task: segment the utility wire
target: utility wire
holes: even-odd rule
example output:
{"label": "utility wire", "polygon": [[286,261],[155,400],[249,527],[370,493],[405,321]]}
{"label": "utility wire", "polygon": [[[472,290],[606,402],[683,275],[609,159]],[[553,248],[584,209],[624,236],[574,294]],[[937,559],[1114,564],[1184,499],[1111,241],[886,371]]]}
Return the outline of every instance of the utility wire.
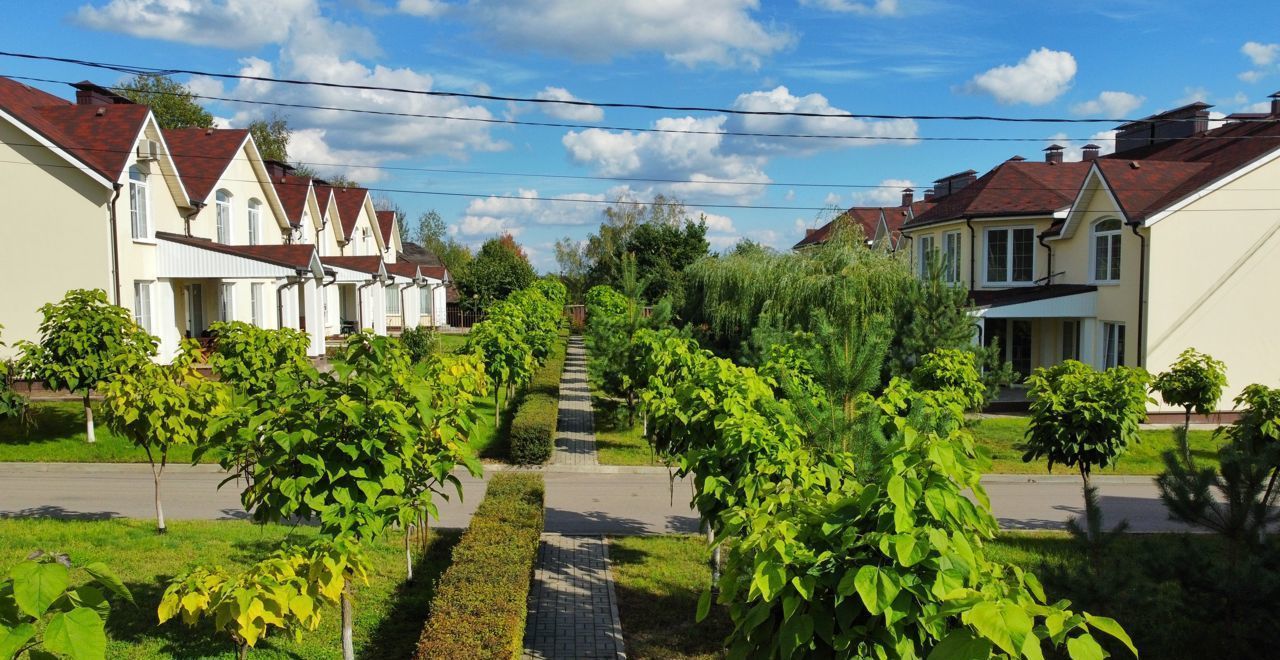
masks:
{"label": "utility wire", "polygon": [[1197,121],[1193,118],[1171,120],[1111,118],[1014,117],[990,115],[939,115],[852,113],[828,113],[768,110],[749,110],[708,106],[692,106],[626,102],[597,102],[578,100],[567,100],[430,90],[260,76],[221,73],[192,69],[151,67],[0,50],[0,56],[20,59],[64,63],[137,75],[170,75],[179,74],[226,79],[276,83],[297,86],[310,86],[337,89],[389,92],[432,97],[457,98],[545,105],[549,104],[585,107],[619,108],[687,112],[700,112],[746,116],[782,116],[787,117],[935,121],[983,121],[1013,123],[1094,124],[1101,123],[1150,123],[1169,121]]}

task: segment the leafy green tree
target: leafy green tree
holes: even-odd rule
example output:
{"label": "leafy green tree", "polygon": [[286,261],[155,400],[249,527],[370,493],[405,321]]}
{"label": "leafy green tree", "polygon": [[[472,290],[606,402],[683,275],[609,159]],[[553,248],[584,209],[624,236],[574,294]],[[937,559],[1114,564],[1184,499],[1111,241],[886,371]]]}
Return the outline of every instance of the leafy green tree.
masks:
{"label": "leafy green tree", "polygon": [[568,237],[564,237],[555,243],[556,260],[559,267],[559,273],[568,290],[568,300],[575,304],[580,304],[584,299],[588,272],[590,266],[585,253],[585,247],[581,242]]}
{"label": "leafy green tree", "polygon": [[976,332],[975,320],[969,313],[969,293],[965,287],[944,281],[942,264],[936,259],[931,259],[925,277],[916,279],[904,290],[903,313],[896,319],[895,338],[890,350],[889,368],[892,375],[908,375],[924,355],[938,348],[971,350]]}
{"label": "leafy green tree", "polygon": [[419,217],[415,240],[437,257],[440,261],[455,277],[464,271],[467,265],[474,259],[469,248],[458,240],[447,235],[447,226],[437,210],[431,209]]}
{"label": "leafy green tree", "polygon": [[1052,367],[1038,369],[1027,379],[1031,418],[1026,433],[1024,461],[1047,458],[1050,470],[1056,463],[1076,468],[1081,475],[1085,494],[1086,518],[1099,515],[1095,510],[1096,500],[1089,479],[1093,468],[1111,466],[1139,436],[1139,425],[1146,417],[1147,404],[1154,401],[1146,395],[1150,376],[1140,368],[1114,367],[1101,372],[1081,362],[1069,360]]}
{"label": "leafy green tree", "polygon": [[473,261],[455,276],[458,289],[467,304],[475,305],[482,309],[520,289],[527,288],[537,277],[527,257],[510,235],[506,234],[486,241]]}
{"label": "leafy green tree", "polygon": [[[0,420],[13,419],[25,424],[29,422],[30,408],[28,399],[14,390],[13,383],[17,370],[12,360],[0,359]],[[0,340],[0,351],[6,347],[5,343]],[[4,327],[0,325],[0,332]]]}
{"label": "leafy green tree", "polygon": [[987,389],[979,372],[977,358],[973,352],[948,348],[938,348],[924,355],[912,371],[912,382],[918,389],[948,392],[954,394],[958,403],[966,410],[973,411],[980,409],[986,400]]}
{"label": "leafy green tree", "polygon": [[252,136],[262,158],[287,163],[288,159],[288,147],[292,133],[286,118],[274,113],[268,117],[252,121],[248,126],[248,130]]}
{"label": "leafy green tree", "polygon": [[251,395],[263,394],[274,388],[276,380],[283,374],[294,372],[308,364],[307,352],[310,346],[310,339],[305,332],[289,328],[265,329],[240,321],[214,323],[209,329],[214,340],[213,349],[208,359],[209,366],[222,382],[226,382]]}
{"label": "leafy green tree", "polygon": [[1225,364],[1192,348],[1187,348],[1180,354],[1178,359],[1167,371],[1157,375],[1153,383],[1153,389],[1159,393],[1167,404],[1185,408],[1184,432],[1189,429],[1190,418],[1193,411],[1202,415],[1210,414],[1215,408],[1227,383]]}
{"label": "leafy green tree", "polygon": [[161,127],[165,129],[198,128],[213,128],[213,116],[196,102],[194,95],[187,86],[165,75],[142,73],[121,84],[115,91],[124,97],[136,103],[149,106]]}
{"label": "leafy green tree", "polygon": [[678,308],[683,302],[684,271],[691,264],[708,253],[705,217],[692,218],[683,204],[678,200],[657,195],[649,205],[620,199],[604,211],[605,219],[597,233],[588,237],[583,253],[589,265],[586,283],[622,288],[624,255],[631,254],[635,258],[640,280],[644,285],[643,297],[654,302],[669,295]]}
{"label": "leafy green tree", "polygon": [[467,351],[482,354],[486,372],[493,388],[495,410],[494,415],[495,426],[499,423],[502,406],[500,394],[505,388],[508,393],[507,399],[509,403],[513,386],[526,381],[531,374],[534,364],[532,349],[527,342],[524,333],[524,315],[506,312],[506,307],[495,306],[500,311],[488,315],[485,320],[473,326],[467,337]]}
{"label": "leafy green tree", "polygon": [[417,326],[404,330],[399,339],[414,362],[420,362],[428,359],[437,353],[439,342],[439,338],[434,328],[427,326]]}
{"label": "leafy green tree", "polygon": [[155,355],[158,340],[137,325],[129,311],[109,303],[103,290],[69,290],[60,302],[44,304],[40,309],[43,318],[39,330],[41,337],[39,343],[21,342],[17,345],[23,353],[19,368],[55,390],[68,390],[82,395],[86,419],[87,442],[95,442],[93,414],[90,402],[92,392],[116,374],[121,364],[130,364],[134,358],[149,358]]}
{"label": "leafy green tree", "polygon": [[414,239],[429,249],[443,243],[446,238],[447,227],[441,215],[433,208],[420,215]]}
{"label": "leafy green tree", "polygon": [[103,412],[110,427],[145,451],[153,473],[157,532],[166,533],[166,527],[161,498],[161,481],[171,448],[181,445],[197,446],[205,442],[212,417],[229,401],[224,385],[206,378],[196,369],[201,352],[199,344],[193,340],[184,340],[172,362],[166,365],[157,364],[145,357],[126,358],[119,371],[103,388]]}
{"label": "leafy green tree", "polygon": [[7,660],[26,656],[32,659],[67,657],[73,660],[100,660],[106,656],[105,620],[112,608],[106,594],[134,603],[132,593],[103,562],[93,562],[80,568],[88,578],[75,577],[73,588],[73,566],[68,556],[38,550],[11,568],[7,577],[0,580],[0,658]]}

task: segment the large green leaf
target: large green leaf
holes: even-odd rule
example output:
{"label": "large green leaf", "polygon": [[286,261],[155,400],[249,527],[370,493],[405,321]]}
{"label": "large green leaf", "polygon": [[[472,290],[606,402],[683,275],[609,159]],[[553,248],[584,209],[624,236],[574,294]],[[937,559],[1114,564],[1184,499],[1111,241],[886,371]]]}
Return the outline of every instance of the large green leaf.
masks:
{"label": "large green leaf", "polygon": [[52,603],[63,594],[69,583],[69,571],[64,565],[55,562],[45,563],[30,561],[24,561],[13,568],[11,572],[15,599],[20,608],[27,614],[37,618],[43,615]]}
{"label": "large green leaf", "polygon": [[14,657],[18,650],[24,646],[37,633],[33,624],[24,622],[11,628],[0,627],[0,660],[9,660]]}
{"label": "large green leaf", "polygon": [[74,609],[69,612],[55,614],[50,620],[44,634],[44,644],[47,649],[70,657],[74,660],[97,660],[105,658],[106,640],[103,621],[94,610],[82,607]]}
{"label": "large green leaf", "polygon": [[1118,623],[1112,618],[1096,616],[1085,613],[1085,617],[1088,624],[1094,628],[1110,635],[1114,637],[1126,645],[1136,658],[1139,654],[1130,637]]}
{"label": "large green leaf", "polygon": [[855,587],[868,611],[874,615],[878,615],[888,608],[900,591],[900,587],[895,577],[891,573],[883,571],[872,565],[865,565],[859,569],[855,579]]}
{"label": "large green leaf", "polygon": [[977,658],[987,658],[991,656],[992,645],[990,641],[976,637],[967,627],[952,631],[927,656],[928,660],[969,660]]}
{"label": "large green leaf", "polygon": [[1019,657],[1027,638],[1032,632],[1033,621],[1022,608],[1012,603],[1004,602],[998,603],[984,602],[975,606],[969,613],[969,621],[983,637],[991,641],[1011,656]]}
{"label": "large green leaf", "polygon": [[1080,636],[1069,638],[1066,643],[1067,649],[1071,660],[1102,660],[1107,656],[1098,642],[1090,635],[1086,634]]}
{"label": "large green leaf", "polygon": [[85,571],[95,578],[97,582],[111,592],[125,599],[132,604],[134,601],[131,592],[106,564],[102,562],[93,562],[84,567]]}

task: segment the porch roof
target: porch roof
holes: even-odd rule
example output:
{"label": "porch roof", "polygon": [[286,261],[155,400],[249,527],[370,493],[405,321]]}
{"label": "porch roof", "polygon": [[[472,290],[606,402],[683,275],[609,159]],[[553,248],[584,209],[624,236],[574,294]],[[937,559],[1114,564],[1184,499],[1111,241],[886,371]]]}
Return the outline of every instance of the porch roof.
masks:
{"label": "porch roof", "polygon": [[1052,284],[1043,286],[971,291],[971,297],[975,306],[975,315],[990,318],[1052,318],[1057,317],[1072,318],[1091,317],[1096,314],[1096,286],[1077,284]]}
{"label": "porch roof", "polygon": [[358,282],[362,283],[371,281],[380,276],[387,279],[388,273],[385,264],[379,256],[335,256],[321,258],[324,265],[337,273],[336,281],[344,283]]}
{"label": "porch roof", "polygon": [[224,278],[289,277],[305,271],[316,277],[324,276],[324,269],[313,245],[227,245],[210,240],[165,232],[156,232],[158,251],[157,277],[166,278]]}

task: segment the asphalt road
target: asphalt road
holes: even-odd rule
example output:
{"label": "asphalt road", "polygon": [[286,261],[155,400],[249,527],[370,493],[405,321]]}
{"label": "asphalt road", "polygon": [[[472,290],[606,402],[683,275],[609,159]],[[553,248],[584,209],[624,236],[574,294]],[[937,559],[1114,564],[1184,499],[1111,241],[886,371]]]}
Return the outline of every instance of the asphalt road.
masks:
{"label": "asphalt road", "polygon": [[[654,534],[697,531],[697,516],[688,505],[691,493],[688,480],[669,481],[666,471],[653,469],[601,468],[595,471],[542,469],[547,486],[546,531],[567,534]],[[0,463],[0,517],[47,516],[79,519],[150,518],[154,516],[150,467],[143,465],[113,464],[42,464]],[[996,516],[1006,530],[1061,530],[1066,520],[1083,513],[1079,479],[1062,477],[993,476],[984,480]],[[162,493],[167,520],[246,518],[235,482],[217,488],[224,475],[214,466],[170,466],[165,472]],[[1151,479],[1144,477],[1095,477],[1108,526],[1127,518],[1134,532],[1168,531],[1186,528],[1169,520]],[[484,480],[463,476],[463,497],[440,503],[440,527],[464,527],[484,493]]]}

